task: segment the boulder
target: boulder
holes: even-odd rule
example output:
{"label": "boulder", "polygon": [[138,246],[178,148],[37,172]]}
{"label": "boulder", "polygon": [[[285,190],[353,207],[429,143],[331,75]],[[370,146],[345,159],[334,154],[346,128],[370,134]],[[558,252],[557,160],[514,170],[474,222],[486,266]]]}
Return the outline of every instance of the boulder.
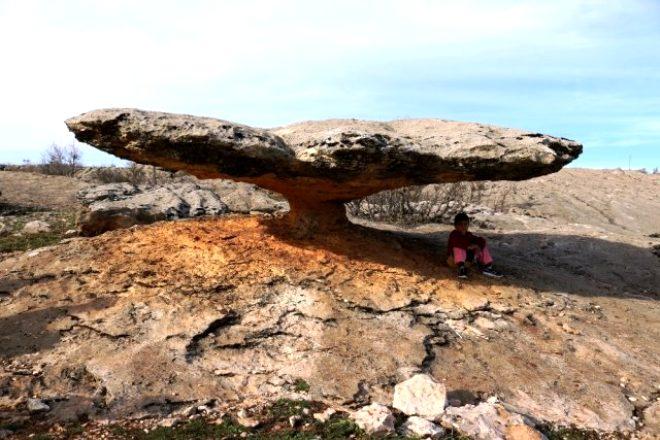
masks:
{"label": "boulder", "polygon": [[314,413],[313,416],[314,419],[321,423],[325,423],[331,419],[334,414],[336,414],[336,410],[332,408],[328,408],[323,411],[318,413]]}
{"label": "boulder", "polygon": [[657,400],[645,408],[643,412],[643,416],[644,426],[642,432],[649,435],[656,435],[660,438],[660,400]]}
{"label": "boulder", "polygon": [[26,234],[33,234],[46,233],[51,231],[50,225],[46,222],[37,220],[26,223],[21,231]]}
{"label": "boulder", "polygon": [[27,408],[29,412],[34,413],[41,412],[45,412],[50,410],[50,407],[45,403],[42,400],[34,398],[29,398],[27,401]]}
{"label": "boulder", "polygon": [[506,436],[506,440],[548,440],[541,432],[528,425],[522,424],[514,424],[507,427]]}
{"label": "boulder", "polygon": [[99,201],[109,201],[122,200],[141,191],[136,185],[125,182],[120,183],[113,183],[95,186],[87,187],[78,192],[77,197],[84,204],[90,204]]}
{"label": "boulder", "polygon": [[353,419],[358,426],[368,434],[386,434],[394,432],[394,425],[395,419],[392,413],[388,407],[378,403],[374,403],[362,408],[353,414]]}
{"label": "boulder", "polygon": [[229,210],[216,194],[193,183],[184,183],[180,184],[169,184],[162,187],[146,188],[140,188],[127,184],[110,184],[82,190],[78,195],[79,200],[88,203],[88,209],[82,213],[78,220],[78,226],[82,234],[87,236],[96,235],[111,230],[128,227],[138,224],[146,224],[161,220],[169,220],[227,213]]}
{"label": "boulder", "polygon": [[157,423],[157,426],[167,428],[171,428],[176,426],[182,423],[182,422],[183,421],[173,417],[168,417],[161,420]]}
{"label": "boulder", "polygon": [[409,379],[396,385],[394,389],[393,403],[393,407],[410,416],[419,416],[429,420],[436,420],[443,414],[446,403],[446,390],[444,384],[436,382],[433,378],[425,374],[417,374]]}
{"label": "boulder", "polygon": [[385,122],[340,119],[299,123],[273,129],[262,129],[211,118],[131,109],[105,109],[88,112],[67,120],[66,124],[78,140],[120,157],[140,163],[158,166],[168,170],[182,170],[202,179],[227,178],[255,184],[282,194],[288,199],[291,209],[288,219],[297,225],[304,223],[342,224],[347,222],[342,203],[384,190],[413,185],[470,180],[521,180],[557,171],[580,154],[583,148],[579,143],[563,138],[482,124],[432,119],[400,120]]}
{"label": "boulder", "polygon": [[253,185],[219,180],[201,183],[190,181],[173,181],[158,187],[143,185],[138,186],[128,183],[114,183],[85,188],[78,192],[77,197],[87,208],[78,219],[78,225],[83,235],[92,236],[111,230],[129,227],[138,224],[146,224],[162,220],[171,220],[202,216],[220,215],[230,212],[248,213],[257,212],[271,213],[288,209],[286,202],[274,198],[267,192]]}
{"label": "boulder", "polygon": [[421,438],[438,438],[444,434],[444,430],[440,427],[432,422],[420,417],[413,416],[408,418],[401,427],[401,434],[405,436]]}
{"label": "boulder", "polygon": [[477,440],[519,440],[528,439],[541,440],[545,438],[542,434],[529,425],[522,415],[510,412],[500,404],[492,402],[482,402],[477,405],[467,405],[459,407],[448,407],[441,420],[443,426],[457,430]]}
{"label": "boulder", "polygon": [[236,415],[236,420],[238,424],[246,428],[254,428],[260,425],[262,423],[257,418],[252,416],[244,409],[241,409]]}

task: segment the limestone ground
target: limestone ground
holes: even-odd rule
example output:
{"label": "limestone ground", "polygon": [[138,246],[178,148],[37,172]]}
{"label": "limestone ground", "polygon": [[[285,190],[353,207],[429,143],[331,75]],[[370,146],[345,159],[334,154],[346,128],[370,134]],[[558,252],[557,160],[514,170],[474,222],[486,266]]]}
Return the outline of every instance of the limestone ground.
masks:
{"label": "limestone ground", "polygon": [[[520,411],[552,425],[575,425],[581,428],[655,435],[652,416],[657,413],[660,373],[658,293],[660,266],[652,250],[651,219],[625,223],[645,226],[623,229],[614,223],[592,226],[556,220],[557,212],[542,217],[513,213],[507,229],[504,215],[499,229],[481,231],[489,240],[506,279],[494,281],[477,275],[462,283],[443,265],[447,228],[431,225],[408,231],[384,225],[355,226],[331,235],[303,239],[292,237],[269,219],[243,216],[158,224],[81,239],[30,252],[6,254],[0,264],[0,340],[3,346],[0,375],[0,418],[18,424],[32,419],[25,407],[25,395],[40,397],[52,408],[45,416],[50,422],[103,417],[163,417],[186,406],[213,399],[232,405],[256,405],[263,400],[303,399],[354,408],[369,402],[389,403],[393,385],[415,371],[425,371],[446,384],[454,404],[474,403],[494,394]],[[636,215],[656,215],[652,203]],[[640,192],[653,181],[641,180]],[[534,227],[519,227],[521,218]]]}

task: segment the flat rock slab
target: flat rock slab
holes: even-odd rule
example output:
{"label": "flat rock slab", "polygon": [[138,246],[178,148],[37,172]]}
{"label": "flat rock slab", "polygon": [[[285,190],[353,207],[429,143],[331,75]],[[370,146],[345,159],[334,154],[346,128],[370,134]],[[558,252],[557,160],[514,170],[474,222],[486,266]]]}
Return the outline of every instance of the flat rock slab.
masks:
{"label": "flat rock slab", "polygon": [[418,374],[403,382],[398,384],[394,387],[393,406],[405,414],[419,416],[431,420],[438,420],[443,413],[446,402],[446,389],[444,384],[436,382],[433,378],[425,374]]}
{"label": "flat rock slab", "polygon": [[78,200],[89,208],[82,212],[78,219],[78,226],[83,236],[97,235],[112,230],[164,220],[171,220],[205,216],[214,216],[234,212],[265,212],[270,213],[286,209],[286,203],[270,198],[266,192],[250,185],[239,186],[233,182],[221,181],[210,187],[202,187],[192,182],[172,182],[156,187],[145,185],[137,186],[127,182],[108,184],[85,188],[78,193]]}
{"label": "flat rock slab", "polygon": [[78,225],[83,235],[91,236],[115,229],[125,228],[138,224],[146,224],[161,220],[170,220],[222,214],[229,212],[228,208],[216,194],[208,189],[202,188],[193,183],[167,184],[161,187],[138,187],[125,182],[103,185],[82,190],[78,195],[80,199],[89,208],[78,217]]}
{"label": "flat rock slab", "polygon": [[173,170],[183,170],[200,178],[226,178],[253,183],[283,194],[294,205],[313,205],[322,202],[344,202],[384,190],[410,185],[469,180],[521,180],[557,171],[582,153],[582,145],[568,139],[481,124],[431,119],[400,120],[385,122],[350,120],[334,120],[303,122],[273,129],[262,129],[211,118],[129,109],[105,109],[92,111],[65,121],[78,140],[125,159]]}

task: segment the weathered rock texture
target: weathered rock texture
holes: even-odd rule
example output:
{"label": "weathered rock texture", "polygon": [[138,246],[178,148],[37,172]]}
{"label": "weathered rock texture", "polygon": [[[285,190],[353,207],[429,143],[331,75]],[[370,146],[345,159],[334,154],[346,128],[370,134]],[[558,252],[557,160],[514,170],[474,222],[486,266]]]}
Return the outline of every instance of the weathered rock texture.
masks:
{"label": "weathered rock texture", "polygon": [[[53,420],[87,415],[92,418],[163,413],[212,399],[246,405],[259,399],[304,398],[354,406],[392,403],[394,385],[422,371],[447,387],[447,400],[473,405],[494,394],[523,413],[544,422],[603,430],[633,430],[635,410],[640,415],[653,397],[658,376],[658,301],[640,296],[564,293],[534,285],[519,285],[513,276],[495,282],[478,276],[463,286],[456,284],[452,272],[438,264],[442,247],[391,234],[370,232],[356,226],[349,237],[338,234],[321,234],[312,241],[286,237],[285,229],[275,234],[263,218],[231,215],[218,218],[158,223],[134,229],[113,231],[90,239],[79,238],[53,247],[8,256],[0,265],[0,418],[28,416],[27,397],[39,398],[52,409],[44,415]],[[507,329],[481,329],[474,326],[477,318],[507,321]],[[563,267],[561,276],[574,286],[579,278]],[[295,385],[300,378],[310,385],[308,392],[296,392]],[[566,332],[565,322],[580,334]],[[625,388],[618,383],[625,374]]]}
{"label": "weathered rock texture", "polygon": [[374,403],[362,408],[353,415],[356,424],[368,434],[384,434],[393,433],[395,426],[395,417],[387,406],[378,403]]}
{"label": "weathered rock texture", "polygon": [[[231,211],[229,206],[224,201],[225,196],[237,212],[273,212],[286,209],[286,203],[269,198],[265,191],[240,192],[238,197],[231,190],[221,191],[220,195],[211,188],[202,187],[192,182],[172,182],[159,187],[139,186],[128,183],[115,183],[85,188],[78,193],[78,199],[88,207],[80,215],[77,222],[82,235],[90,236],[116,229],[124,228],[139,224],[147,224],[162,220],[171,220],[225,214]],[[239,203],[236,199],[244,194],[245,198]],[[218,184],[231,182],[220,182]]]}
{"label": "weathered rock texture", "polygon": [[394,389],[393,406],[407,415],[417,415],[432,420],[437,420],[443,413],[446,401],[446,390],[444,385],[435,381],[432,377],[422,374],[417,374],[409,379],[396,385]]}
{"label": "weathered rock texture", "polygon": [[[644,429],[653,440],[660,435],[657,385],[660,381],[660,266],[648,243],[658,244],[659,176],[629,172],[570,170],[526,182],[518,201],[536,200],[530,215],[517,216],[526,229],[486,233],[498,264],[508,273],[501,281],[476,275],[467,283],[456,283],[454,273],[442,265],[447,234],[441,227],[366,235],[358,225],[347,234],[320,234],[312,240],[289,238],[265,225],[272,219],[232,215],[179,222],[163,222],[86,239],[79,238],[33,252],[0,254],[0,426],[16,418],[56,419],[108,418],[114,415],[173,414],[215,399],[226,404],[249,405],[256,399],[301,398],[327,401],[337,408],[392,403],[394,385],[422,371],[446,386],[449,405],[478,405],[495,394],[510,412],[528,415],[541,422],[607,431]],[[3,208],[13,204],[68,206],[78,189],[76,180],[2,171]],[[28,398],[40,399],[51,410],[30,414]],[[296,392],[298,377],[309,383],[309,392]],[[505,432],[526,431],[525,425],[508,424]]]}
{"label": "weathered rock texture", "polygon": [[519,414],[510,412],[500,404],[483,402],[475,406],[471,405],[447,409],[447,414],[442,418],[443,425],[453,428],[477,440],[514,440],[518,439],[535,440],[540,440],[544,438],[540,433],[528,425],[524,417]]}
{"label": "weathered rock texture", "polygon": [[407,419],[405,423],[401,427],[401,434],[408,436],[413,436],[416,438],[437,438],[444,434],[444,430],[432,422],[420,417],[412,416]]}
{"label": "weathered rock texture", "polygon": [[66,124],[79,140],[123,158],[172,170],[184,170],[200,178],[229,178],[252,183],[283,194],[291,205],[290,220],[303,220],[329,224],[346,221],[342,203],[380,191],[409,185],[468,180],[520,180],[556,171],[580,154],[582,146],[576,142],[561,138],[480,124],[431,119],[382,122],[351,120],[332,120],[300,123],[270,130],[254,128],[217,119],[130,109],[103,109],[89,112],[67,120]]}
{"label": "weathered rock texture", "polygon": [[94,188],[91,193],[82,194],[82,198],[96,196],[104,189],[109,189],[112,195],[120,187],[125,190],[123,196],[109,197],[105,199],[95,200],[89,204],[88,209],[79,218],[78,225],[83,235],[94,235],[111,230],[128,227],[137,224],[146,224],[161,220],[169,220],[227,213],[229,208],[213,192],[200,188],[193,184],[181,185],[167,185],[163,187],[152,188],[142,191],[137,187],[130,188],[131,184],[111,184],[101,188]]}

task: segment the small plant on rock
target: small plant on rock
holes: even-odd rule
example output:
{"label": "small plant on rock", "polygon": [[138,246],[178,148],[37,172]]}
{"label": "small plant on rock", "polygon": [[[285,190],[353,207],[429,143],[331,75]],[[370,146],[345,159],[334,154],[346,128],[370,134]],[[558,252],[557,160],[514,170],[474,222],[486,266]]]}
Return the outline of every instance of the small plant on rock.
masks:
{"label": "small plant on rock", "polygon": [[307,392],[310,390],[310,386],[304,379],[300,378],[298,378],[294,383],[294,390],[298,392]]}

